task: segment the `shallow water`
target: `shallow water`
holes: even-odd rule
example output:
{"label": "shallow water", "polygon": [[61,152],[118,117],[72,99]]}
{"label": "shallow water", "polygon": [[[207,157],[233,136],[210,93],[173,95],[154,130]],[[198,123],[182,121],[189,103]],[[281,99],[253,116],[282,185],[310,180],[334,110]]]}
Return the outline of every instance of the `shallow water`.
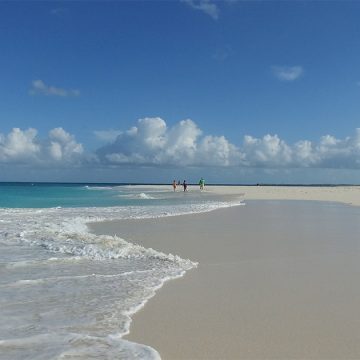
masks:
{"label": "shallow water", "polygon": [[[86,223],[103,220],[137,218],[149,218],[201,212],[240,204],[240,199],[222,198],[203,193],[180,194],[154,187],[112,187],[94,186],[90,188],[83,186],[32,186],[28,184],[7,189],[7,196],[2,201],[18,207],[2,207],[0,211],[0,359],[84,359],[95,358],[100,359],[159,358],[158,353],[149,347],[121,339],[129,330],[132,314],[142,307],[145,303],[165,281],[181,276],[188,270],[196,266],[194,262],[172,255],[145,248],[113,236],[99,236],[89,233]],[[107,206],[88,206],[101,201]],[[11,193],[26,194],[22,196],[11,197]],[[118,206],[111,206],[114,200]],[[34,208],[27,207],[33,202]]]}

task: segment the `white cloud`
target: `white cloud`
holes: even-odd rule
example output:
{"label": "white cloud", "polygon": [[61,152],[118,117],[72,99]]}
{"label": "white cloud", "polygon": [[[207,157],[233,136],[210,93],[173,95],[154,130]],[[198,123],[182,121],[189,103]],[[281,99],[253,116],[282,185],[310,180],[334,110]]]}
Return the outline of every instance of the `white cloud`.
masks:
{"label": "white cloud", "polygon": [[139,120],[137,125],[119,135],[115,141],[99,149],[97,153],[100,162],[114,165],[118,164],[158,166],[207,166],[224,167],[228,166],[272,168],[303,168],[307,167],[330,168],[360,168],[360,129],[357,129],[354,136],[343,139],[338,139],[333,136],[328,135],[321,137],[317,143],[306,140],[301,140],[291,145],[277,135],[268,134],[259,139],[247,134],[239,145],[232,144],[223,136],[204,135],[201,129],[191,119],[183,120],[169,128],[164,120],[160,118],[147,118]]}
{"label": "white cloud", "polygon": [[231,166],[243,164],[245,163],[245,157],[243,153],[241,153],[237,147],[229,142],[224,136],[216,137],[218,136],[205,136],[201,141],[198,148],[198,153],[199,159],[198,164],[204,166]]}
{"label": "white cloud", "polygon": [[282,140],[276,135],[271,135],[267,134],[262,139],[258,139],[248,135],[244,137],[243,150],[245,155],[245,159],[248,165],[253,166],[265,166],[274,167],[283,166],[292,162],[292,149]]}
{"label": "white cloud", "polygon": [[37,130],[31,128],[26,130],[22,130],[18,128],[14,128],[9,134],[5,135],[0,133],[0,163],[12,163],[32,165],[74,164],[79,162],[83,153],[83,148],[81,144],[77,143],[74,137],[61,128],[56,128],[51,130],[46,139],[39,139],[37,135]]}
{"label": "white cloud", "polygon": [[60,127],[52,129],[49,133],[50,147],[49,145],[50,150],[50,154],[53,159],[59,161],[63,161],[71,163],[73,160],[77,160],[83,153],[83,147],[81,144],[77,143],[74,136],[68,133]]}
{"label": "white cloud", "polygon": [[333,136],[329,135],[322,136],[317,144],[307,140],[302,140],[297,142],[292,146],[286,144],[285,141],[281,140],[276,136],[267,135],[262,139],[255,139],[250,136],[245,137],[244,145],[242,149],[246,156],[247,166],[279,167],[300,168],[306,167],[323,168],[355,169],[360,168],[360,127],[355,132],[354,136],[343,139],[338,139]]}
{"label": "white cloud", "polygon": [[210,0],[181,0],[184,2],[189,5],[193,9],[201,11],[213,18],[216,21],[219,17],[219,9],[217,5],[214,1]]}
{"label": "white cloud", "polygon": [[208,136],[202,137],[202,132],[194,122],[189,119],[181,121],[169,129],[162,118],[145,118],[139,120],[137,126],[121,134],[117,137],[116,141],[101,148],[97,152],[98,156],[103,160],[111,163],[151,165],[192,166],[202,166],[207,165],[226,166],[233,162],[239,155],[235,146],[231,144],[223,137]]}
{"label": "white cloud", "polygon": [[282,81],[286,81],[290,82],[295,80],[302,76],[304,72],[304,70],[302,66],[272,66],[272,71],[276,78],[277,78]]}
{"label": "white cloud", "polygon": [[163,119],[157,117],[140,119],[135,126],[119,133],[116,138],[100,148],[94,154],[86,154],[81,143],[77,142],[74,136],[60,127],[52,129],[45,138],[39,138],[37,130],[32,128],[25,130],[14,128],[7,134],[0,134],[0,164],[19,164],[51,168],[58,167],[68,167],[84,165],[96,168],[112,168],[124,165],[130,168],[145,166],[160,168],[165,167],[200,167],[217,168],[236,167],[240,169],[260,168],[265,169],[325,168],[332,169],[360,169],[360,128],[351,136],[340,139],[330,135],[324,135],[316,143],[309,140],[302,140],[289,144],[277,135],[267,134],[259,139],[247,134],[239,144],[233,144],[224,136],[204,134],[195,122],[190,119],[180,121],[172,126],[168,126]]}
{"label": "white cloud", "polygon": [[80,95],[80,91],[76,89],[71,89],[67,90],[65,89],[47,85],[41,80],[35,80],[32,82],[32,86],[29,92],[32,95],[43,95],[50,96],[71,97],[76,97]]}
{"label": "white cloud", "polygon": [[40,146],[37,142],[36,138],[37,134],[37,130],[31,128],[27,130],[23,131],[19,128],[14,128],[7,136],[0,134],[0,162],[6,162],[10,161],[14,162],[31,161],[36,159],[40,152]]}
{"label": "white cloud", "polygon": [[298,164],[305,167],[310,166],[319,162],[320,158],[314,149],[312,144],[311,141],[306,140],[302,140],[295,143],[294,148],[294,162]]}

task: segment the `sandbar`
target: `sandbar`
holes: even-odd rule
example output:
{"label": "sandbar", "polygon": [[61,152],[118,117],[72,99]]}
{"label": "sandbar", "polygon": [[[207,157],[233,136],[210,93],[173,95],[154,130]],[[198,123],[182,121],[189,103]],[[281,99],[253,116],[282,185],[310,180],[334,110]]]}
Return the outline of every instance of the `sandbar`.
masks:
{"label": "sandbar", "polygon": [[[127,339],[150,346],[157,350],[164,359],[360,359],[360,317],[358,309],[360,302],[360,208],[339,203],[359,204],[359,187],[327,188],[260,187],[232,187],[206,191],[220,191],[224,193],[243,193],[246,205],[199,214],[153,219],[129,220],[92,224],[90,228],[97,233],[117,235],[129,241],[167,253],[175,254],[198,262],[198,267],[187,272],[183,278],[167,282],[147,304],[135,315]],[[303,200],[328,200],[324,201],[307,201]]]}

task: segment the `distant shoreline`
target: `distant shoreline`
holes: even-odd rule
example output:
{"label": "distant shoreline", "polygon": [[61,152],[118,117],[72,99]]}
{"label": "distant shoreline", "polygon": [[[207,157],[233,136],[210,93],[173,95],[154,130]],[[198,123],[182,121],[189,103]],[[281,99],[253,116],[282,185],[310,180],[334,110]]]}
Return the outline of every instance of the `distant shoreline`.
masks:
{"label": "distant shoreline", "polygon": [[[168,183],[147,183],[125,182],[73,182],[35,181],[0,181],[0,185],[12,184],[10,185],[19,184],[23,185],[26,184],[34,185],[32,184],[49,185],[93,185],[116,186],[158,186],[171,186],[171,181]],[[307,184],[295,183],[233,183],[207,183],[206,186],[224,186],[237,187],[235,186],[253,187],[262,186],[267,187],[271,186],[280,187],[345,187],[360,186],[360,184],[344,183],[311,183]],[[193,186],[198,186],[198,183],[188,183],[188,185]]]}

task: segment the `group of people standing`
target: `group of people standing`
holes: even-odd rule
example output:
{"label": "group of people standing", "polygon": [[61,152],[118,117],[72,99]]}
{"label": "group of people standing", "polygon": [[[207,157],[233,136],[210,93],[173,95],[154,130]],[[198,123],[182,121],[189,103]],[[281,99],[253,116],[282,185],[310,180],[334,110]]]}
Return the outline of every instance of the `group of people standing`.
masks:
{"label": "group of people standing", "polygon": [[[185,179],[181,185],[180,181],[179,179],[177,183],[175,179],[172,184],[174,192],[176,191],[177,186],[183,186],[183,190],[184,192],[188,191],[187,189],[188,185]],[[200,181],[199,179],[199,184],[200,190],[203,190],[205,185],[205,180],[201,177]]]}
{"label": "group of people standing", "polygon": [[174,192],[176,191],[177,186],[181,186],[182,185],[183,186],[183,190],[186,191],[187,191],[187,183],[185,179],[181,185],[180,181],[180,179],[177,183],[176,180],[175,181],[174,179],[172,184]]}

